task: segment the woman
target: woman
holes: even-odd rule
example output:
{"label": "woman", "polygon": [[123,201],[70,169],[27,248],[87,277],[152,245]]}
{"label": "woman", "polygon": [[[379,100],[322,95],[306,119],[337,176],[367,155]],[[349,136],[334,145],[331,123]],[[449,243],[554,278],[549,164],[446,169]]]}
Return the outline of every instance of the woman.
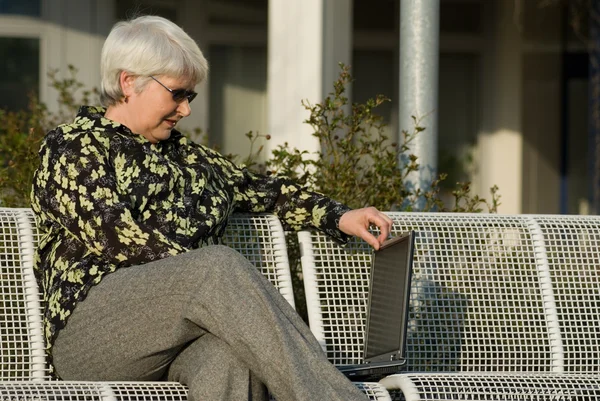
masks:
{"label": "woman", "polygon": [[[391,220],[373,208],[352,210],[317,193],[309,192],[283,178],[261,176],[237,167],[216,152],[187,140],[174,128],[179,121],[191,113],[190,105],[196,95],[192,88],[206,77],[208,65],[196,43],[176,25],[162,18],[149,16],[115,24],[104,45],[101,58],[102,100],[107,108],[82,107],[73,124],[61,125],[47,134],[40,151],[41,165],[35,176],[32,201],[42,235],[36,259],[36,275],[47,301],[45,316],[45,335],[55,374],[67,380],[176,380],[190,387],[189,400],[222,400],[264,399],[267,387],[278,400],[357,400],[365,397],[329,363],[307,327],[268,281],[239,253],[218,244],[230,213],[274,211],[289,229],[313,226],[343,241],[357,234],[377,248],[390,232]],[[381,235],[376,239],[367,229],[372,223],[380,227]]]}

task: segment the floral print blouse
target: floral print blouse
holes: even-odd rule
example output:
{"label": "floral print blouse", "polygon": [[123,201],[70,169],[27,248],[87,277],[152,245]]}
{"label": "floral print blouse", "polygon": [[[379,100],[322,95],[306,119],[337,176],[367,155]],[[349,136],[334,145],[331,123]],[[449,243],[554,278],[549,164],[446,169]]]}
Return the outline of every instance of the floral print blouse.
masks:
{"label": "floral print blouse", "polygon": [[47,134],[40,149],[41,164],[34,177],[32,203],[41,237],[35,260],[35,274],[45,300],[44,323],[48,355],[59,330],[63,328],[78,302],[83,301],[91,287],[99,283],[105,275],[124,267],[142,264],[181,253],[204,245],[220,243],[229,216],[234,212],[274,212],[281,220],[285,228],[295,230],[311,225],[344,242],[348,237],[338,230],[339,219],[349,208],[317,193],[305,190],[286,178],[258,175],[236,165],[215,151],[190,141],[175,129],[168,140],[154,144],[120,124],[105,118],[103,108],[83,106],[72,124],[61,125]]}

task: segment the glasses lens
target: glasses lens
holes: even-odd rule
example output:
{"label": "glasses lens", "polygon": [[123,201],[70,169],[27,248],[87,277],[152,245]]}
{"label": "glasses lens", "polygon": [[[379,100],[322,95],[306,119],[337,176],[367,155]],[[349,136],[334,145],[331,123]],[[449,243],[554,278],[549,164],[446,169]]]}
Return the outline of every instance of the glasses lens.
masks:
{"label": "glasses lens", "polygon": [[180,102],[187,98],[190,103],[197,95],[198,94],[192,91],[188,91],[183,89],[176,89],[178,90],[173,90],[172,93],[173,98],[176,102]]}
{"label": "glasses lens", "polygon": [[178,89],[176,90],[172,90],[172,94],[173,98],[176,102],[180,102],[184,100],[186,97],[186,93],[187,91],[183,89]]}

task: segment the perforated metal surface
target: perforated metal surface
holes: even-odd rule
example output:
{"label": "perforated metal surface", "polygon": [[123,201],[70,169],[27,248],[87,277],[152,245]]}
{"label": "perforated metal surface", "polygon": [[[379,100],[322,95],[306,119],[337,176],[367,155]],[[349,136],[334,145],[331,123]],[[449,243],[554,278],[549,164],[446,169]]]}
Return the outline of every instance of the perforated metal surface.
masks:
{"label": "perforated metal surface", "polygon": [[[547,319],[536,261],[536,245],[531,234],[529,219],[519,216],[408,213],[389,213],[395,222],[394,234],[415,229],[416,235],[407,345],[408,371],[484,371],[553,370],[553,346],[548,334]],[[364,242],[354,241],[345,250],[320,233],[301,233],[301,242],[312,241],[313,250],[304,249],[303,263],[310,323],[316,335],[326,347],[328,356],[336,365],[362,362],[362,349],[371,253],[371,249]]]}
{"label": "perforated metal surface", "polygon": [[[411,229],[417,231],[407,348],[408,357],[407,372],[424,372],[395,375],[382,380],[396,399],[477,400],[600,400],[600,216],[523,215],[519,216],[415,213],[389,213],[395,221],[395,233]],[[299,234],[303,255],[303,268],[311,327],[335,364],[354,363],[361,360],[367,290],[371,250],[363,243],[356,241],[344,250],[320,234],[304,232]],[[395,389],[401,389],[404,394],[399,396]]]}
{"label": "perforated metal surface", "polygon": [[[396,232],[412,229],[417,231],[408,344],[408,371],[452,371],[456,370],[501,371],[534,370],[561,371],[563,364],[567,371],[598,371],[600,351],[598,339],[600,315],[599,267],[600,221],[597,217],[465,215],[454,214],[400,213],[391,215],[396,222]],[[307,286],[315,279],[313,288],[306,288],[311,326],[327,349],[329,358],[337,364],[356,363],[361,361],[367,287],[371,252],[365,244],[354,242],[345,250],[322,235],[302,233],[304,242],[313,241],[314,250],[304,250],[303,267]],[[550,276],[545,283],[545,270]],[[311,271],[313,261],[316,269]]]}
{"label": "perforated metal surface", "polygon": [[237,214],[232,216],[223,239],[224,243],[242,253],[273,284],[290,304],[294,306],[293,290],[284,231],[280,222],[276,216],[268,214],[255,214],[251,215]]}
{"label": "perforated metal surface", "polygon": [[519,400],[537,401],[560,400],[587,401],[600,400],[600,388],[598,375],[588,374],[567,374],[545,373],[510,374],[506,373],[498,374],[491,373],[483,374],[470,373],[450,374],[431,373],[433,374],[408,374],[400,376],[391,376],[382,381],[387,385],[394,380],[392,386],[401,388],[404,396],[393,399],[410,401],[423,400],[504,400],[508,401]]}
{"label": "perforated metal surface", "polygon": [[[122,384],[57,382],[40,382],[49,379],[45,358],[41,314],[41,298],[33,272],[33,255],[39,239],[31,209],[0,208],[0,400],[8,399],[73,400],[92,400],[96,399],[115,400],[186,400],[187,389],[176,383],[154,383],[150,382]],[[247,257],[279,290],[293,306],[293,294],[285,241],[285,234],[278,219],[271,215],[235,215],[231,219],[224,241]]]}
{"label": "perforated metal surface", "polygon": [[383,385],[378,383],[366,382],[361,383],[354,383],[358,388],[365,393],[370,400],[385,401],[391,401],[391,397],[390,397],[388,392]]}
{"label": "perforated metal surface", "polygon": [[168,382],[136,382],[132,383],[124,382],[115,383],[93,382],[54,382],[41,383],[27,382],[0,382],[0,400],[55,401],[61,400],[80,401],[187,401],[187,388],[178,383]]}
{"label": "perforated metal surface", "polygon": [[[29,381],[0,382],[0,400],[39,401],[56,401],[60,400],[79,401],[187,401],[187,388],[178,383],[170,382],[71,382],[67,381],[38,383]],[[363,391],[370,400],[386,401],[390,399],[384,387],[377,383],[357,383],[357,387]]]}
{"label": "perforated metal surface", "polygon": [[531,222],[524,216],[445,214],[392,214],[398,230],[416,230],[414,271],[407,345],[408,371],[504,371],[553,370],[554,356],[536,258],[537,245],[531,231]]}
{"label": "perforated metal surface", "polygon": [[600,372],[600,219],[596,217],[572,216],[539,216],[537,220],[544,235],[550,275],[554,292],[562,345],[564,350],[564,371],[569,372]]}
{"label": "perforated metal surface", "polygon": [[41,310],[38,291],[32,269],[33,251],[38,239],[34,221],[30,211],[25,209],[0,209],[0,367],[0,380],[17,380],[47,377],[43,339],[41,335]]}

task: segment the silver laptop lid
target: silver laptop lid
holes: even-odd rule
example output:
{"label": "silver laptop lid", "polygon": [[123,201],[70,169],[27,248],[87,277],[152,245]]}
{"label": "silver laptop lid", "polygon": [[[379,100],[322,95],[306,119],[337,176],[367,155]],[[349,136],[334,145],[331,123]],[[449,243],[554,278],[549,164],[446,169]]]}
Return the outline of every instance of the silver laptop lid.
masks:
{"label": "silver laptop lid", "polygon": [[366,362],[380,362],[400,359],[404,359],[410,288],[414,242],[414,232],[410,231],[388,240],[374,253],[371,273],[367,313],[367,320],[365,336],[364,358]]}

